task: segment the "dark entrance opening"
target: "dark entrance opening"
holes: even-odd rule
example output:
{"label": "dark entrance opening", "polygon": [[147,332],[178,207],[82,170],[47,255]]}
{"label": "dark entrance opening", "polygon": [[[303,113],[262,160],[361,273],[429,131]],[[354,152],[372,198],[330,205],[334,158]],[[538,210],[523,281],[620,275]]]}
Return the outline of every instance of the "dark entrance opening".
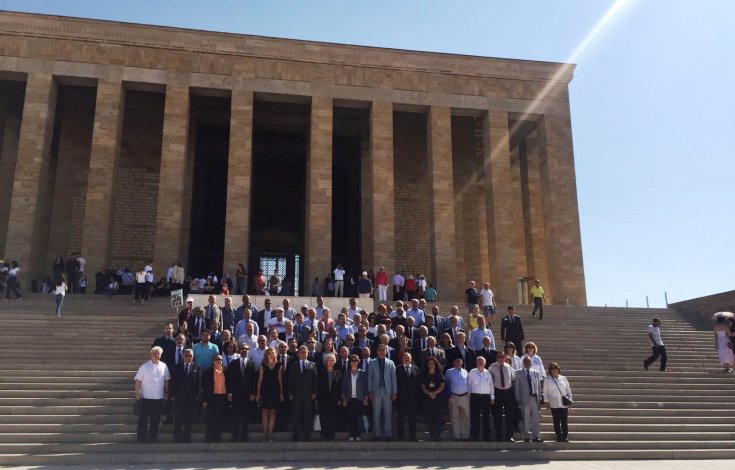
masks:
{"label": "dark entrance opening", "polygon": [[361,215],[361,174],[363,139],[367,137],[366,131],[368,114],[364,109],[338,107],[334,111],[333,162],[332,187],[332,267],[339,263],[343,265],[348,275],[357,278],[361,269]]}
{"label": "dark entrance opening", "polygon": [[[256,101],[254,106],[253,159],[251,210],[250,251],[248,271],[253,274],[262,269],[267,281],[277,268],[279,284],[276,291],[285,295],[300,295],[303,291],[303,272],[306,164],[309,133],[309,104],[262,101]],[[251,284],[249,291],[254,291]]]}
{"label": "dark entrance opening", "polygon": [[193,276],[205,276],[213,273],[221,278],[223,270],[229,140],[230,98],[192,95],[190,105],[190,134],[194,133],[192,138],[194,159],[191,198],[190,226],[188,260],[188,271]]}

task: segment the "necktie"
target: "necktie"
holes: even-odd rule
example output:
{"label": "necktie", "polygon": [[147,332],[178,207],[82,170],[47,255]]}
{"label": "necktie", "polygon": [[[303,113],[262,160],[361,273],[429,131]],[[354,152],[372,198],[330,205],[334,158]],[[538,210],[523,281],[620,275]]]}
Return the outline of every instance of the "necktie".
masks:
{"label": "necktie", "polygon": [[501,383],[501,388],[504,389],[505,389],[504,369],[504,368],[502,365],[499,369],[500,373]]}
{"label": "necktie", "polygon": [[241,365],[241,373],[244,377],[245,373],[245,368],[246,370],[245,364],[246,366],[246,361],[245,359],[241,359],[240,363]]}
{"label": "necktie", "polygon": [[430,352],[431,357],[435,357],[434,348],[432,348],[431,347]]}
{"label": "necktie", "polygon": [[188,377],[190,373],[190,366],[188,363],[186,366],[186,376]]}
{"label": "necktie", "polygon": [[426,340],[422,338],[421,349],[425,349],[426,347]]}
{"label": "necktie", "polygon": [[406,376],[410,376],[410,371],[409,366],[405,366],[405,368]]}
{"label": "necktie", "polygon": [[[301,361],[301,371],[302,375],[304,371],[304,363],[305,362]],[[285,362],[285,359],[284,360]]]}
{"label": "necktie", "polygon": [[513,326],[513,317],[511,316],[509,316],[511,326],[512,324]]}
{"label": "necktie", "polygon": [[177,348],[177,351],[176,364],[179,364],[181,361],[181,349],[179,348]]}
{"label": "necktie", "polygon": [[530,370],[527,369],[527,380],[529,392],[530,395],[533,396],[535,395],[534,392],[531,379]]}

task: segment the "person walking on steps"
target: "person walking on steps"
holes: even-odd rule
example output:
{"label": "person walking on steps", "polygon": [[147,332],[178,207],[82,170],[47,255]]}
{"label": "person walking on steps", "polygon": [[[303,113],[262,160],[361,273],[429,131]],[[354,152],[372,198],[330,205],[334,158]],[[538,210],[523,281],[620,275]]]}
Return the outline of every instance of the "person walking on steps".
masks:
{"label": "person walking on steps", "polygon": [[667,359],[666,350],[661,338],[660,329],[661,321],[657,318],[653,318],[651,325],[648,328],[648,335],[651,343],[652,351],[652,355],[643,362],[645,370],[648,370],[649,366],[660,357],[660,371],[665,372],[667,371]]}
{"label": "person walking on steps", "polygon": [[540,281],[535,279],[535,285],[531,289],[531,294],[533,299],[533,303],[534,307],[532,313],[533,317],[537,316],[536,315],[536,311],[539,310],[539,319],[543,319],[543,303],[545,299],[544,293],[544,289],[540,285]]}

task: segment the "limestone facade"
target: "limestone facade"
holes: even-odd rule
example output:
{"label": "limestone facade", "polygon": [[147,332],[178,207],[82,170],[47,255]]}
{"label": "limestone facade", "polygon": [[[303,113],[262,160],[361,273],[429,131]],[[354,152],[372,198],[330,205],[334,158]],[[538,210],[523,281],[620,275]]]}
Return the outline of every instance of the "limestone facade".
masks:
{"label": "limestone facade", "polygon": [[[343,240],[335,239],[333,212],[341,202],[333,191],[333,159],[340,158],[333,143],[344,134],[343,109],[364,117],[355,141],[359,209],[360,268],[421,273],[434,283],[443,299],[460,298],[467,281],[490,282],[501,304],[519,301],[519,279],[541,279],[552,303],[586,304],[568,93],[573,65],[372,48],[50,16],[3,12],[0,20],[0,258],[19,260],[26,278],[49,272],[55,255],[80,250],[88,261],[88,274],[104,266],[130,266],[155,260],[159,276],[172,261],[186,262],[192,249],[189,229],[195,225],[192,196],[197,154],[224,152],[223,178],[225,214],[215,234],[224,240],[219,248],[222,269],[233,277],[238,261],[252,267],[253,206],[258,200],[253,190],[254,143],[260,133],[275,130],[304,134],[304,197],[293,200],[304,208],[301,244],[295,243],[301,262],[301,292],[309,292],[312,278],[333,270],[334,250]],[[194,117],[193,97],[211,97],[228,102],[224,124],[200,110]],[[259,114],[259,103],[285,103],[308,113],[283,113],[275,125]],[[203,148],[199,136],[219,136],[217,128],[226,134],[223,150]],[[81,95],[78,114],[70,115],[74,93]]]}

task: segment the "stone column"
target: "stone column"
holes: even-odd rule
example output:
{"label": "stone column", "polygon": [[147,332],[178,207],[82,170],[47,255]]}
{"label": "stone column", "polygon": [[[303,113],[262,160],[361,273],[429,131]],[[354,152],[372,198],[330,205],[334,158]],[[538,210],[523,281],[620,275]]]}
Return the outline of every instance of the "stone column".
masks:
{"label": "stone column", "polygon": [[545,197],[541,187],[540,156],[537,130],[526,136],[525,152],[521,157],[525,229],[525,240],[527,259],[528,275],[539,280],[546,291],[547,301],[551,301],[553,294],[548,284],[547,263],[547,256],[543,206]]}
{"label": "stone column", "polygon": [[252,162],[253,108],[253,91],[233,89],[231,99],[230,134],[229,142],[227,198],[224,251],[224,270],[234,281],[238,263],[248,266],[249,241]]}
{"label": "stone column", "polygon": [[364,209],[372,211],[373,255],[372,253],[373,269],[382,265],[389,274],[389,279],[395,271],[396,258],[395,243],[394,177],[393,154],[393,102],[376,101],[372,103],[370,121],[370,186],[369,191],[373,194],[371,207]]}
{"label": "stone column", "polygon": [[50,146],[53,130],[56,102],[56,86],[51,73],[33,72],[28,74],[18,146],[15,175],[13,184],[4,257],[8,260],[18,260],[22,271],[22,285],[28,290],[32,277],[46,272],[44,264],[47,242],[49,209],[51,205],[48,200]]}
{"label": "stone column", "polygon": [[430,187],[431,207],[430,211],[432,283],[444,298],[455,298],[460,292],[461,280],[457,279],[456,223],[455,218],[451,128],[451,110],[447,107],[431,106],[428,117],[428,167],[431,180]]}
{"label": "stone column", "polygon": [[181,245],[181,224],[183,211],[184,187],[184,177],[186,166],[188,125],[189,121],[189,90],[188,85],[170,83],[166,86],[162,146],[156,219],[154,258],[156,264],[154,273],[159,277],[164,274],[172,262],[182,260]]}
{"label": "stone column", "polygon": [[305,277],[303,281],[303,294],[310,295],[314,277],[320,277],[321,284],[326,273],[331,272],[332,252],[332,162],[333,132],[333,98],[313,96],[311,106],[310,142],[307,165],[305,246]]}
{"label": "stone column", "polygon": [[541,155],[541,186],[544,196],[543,208],[547,251],[549,284],[548,288],[553,294],[554,302],[559,305],[568,301],[574,305],[586,305],[586,295],[582,253],[571,129],[568,107],[562,115],[546,115],[541,118],[538,126]]}
{"label": "stone column", "polygon": [[121,78],[118,76],[98,81],[87,185],[82,234],[81,250],[88,264],[87,271],[88,278],[101,267],[109,267],[110,248],[113,224],[113,191],[120,147],[122,123],[124,112],[124,93]]}
{"label": "stone column", "polygon": [[517,246],[521,243],[516,240],[517,231],[514,225],[514,205],[511,201],[516,196],[512,189],[512,177],[509,142],[508,115],[506,111],[490,110],[485,117],[483,126],[485,187],[488,238],[489,260],[491,276],[491,286],[500,304],[513,303],[517,302]]}

